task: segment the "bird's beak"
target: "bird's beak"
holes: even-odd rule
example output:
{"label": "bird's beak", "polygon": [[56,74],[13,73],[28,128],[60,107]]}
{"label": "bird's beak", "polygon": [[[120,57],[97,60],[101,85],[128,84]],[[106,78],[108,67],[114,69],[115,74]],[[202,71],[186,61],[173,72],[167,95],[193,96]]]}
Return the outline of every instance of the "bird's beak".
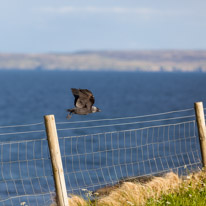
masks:
{"label": "bird's beak", "polygon": [[98,108],[97,112],[101,112],[100,108],[99,110]]}

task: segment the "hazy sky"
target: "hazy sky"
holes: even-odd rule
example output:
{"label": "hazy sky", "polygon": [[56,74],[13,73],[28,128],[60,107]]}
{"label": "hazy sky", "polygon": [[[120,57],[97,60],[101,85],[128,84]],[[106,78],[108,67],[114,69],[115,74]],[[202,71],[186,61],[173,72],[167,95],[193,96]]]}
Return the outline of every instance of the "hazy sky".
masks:
{"label": "hazy sky", "polygon": [[28,0],[0,0],[0,52],[19,52],[23,53],[28,52],[32,53],[41,52],[71,52],[83,50],[96,50],[143,49],[206,49],[206,0],[36,0],[32,1]]}

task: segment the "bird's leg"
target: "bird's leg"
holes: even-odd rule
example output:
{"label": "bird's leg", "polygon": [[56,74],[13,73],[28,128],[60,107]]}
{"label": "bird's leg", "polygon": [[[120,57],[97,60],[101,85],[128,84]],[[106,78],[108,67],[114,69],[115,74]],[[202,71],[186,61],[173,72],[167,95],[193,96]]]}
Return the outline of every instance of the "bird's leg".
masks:
{"label": "bird's leg", "polygon": [[69,120],[72,116],[71,114],[72,113],[68,114],[66,118]]}

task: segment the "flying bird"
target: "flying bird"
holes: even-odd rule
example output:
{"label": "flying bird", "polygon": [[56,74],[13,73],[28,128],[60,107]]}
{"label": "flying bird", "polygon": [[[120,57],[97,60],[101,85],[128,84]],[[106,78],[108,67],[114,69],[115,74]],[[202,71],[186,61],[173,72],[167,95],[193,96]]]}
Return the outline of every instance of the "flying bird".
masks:
{"label": "flying bird", "polygon": [[66,110],[69,112],[67,119],[70,119],[72,115],[73,114],[86,115],[90,113],[100,112],[101,110],[93,105],[95,101],[94,97],[92,93],[92,92],[87,89],[79,89],[71,88],[72,94],[73,94],[75,99],[74,100],[74,108]]}

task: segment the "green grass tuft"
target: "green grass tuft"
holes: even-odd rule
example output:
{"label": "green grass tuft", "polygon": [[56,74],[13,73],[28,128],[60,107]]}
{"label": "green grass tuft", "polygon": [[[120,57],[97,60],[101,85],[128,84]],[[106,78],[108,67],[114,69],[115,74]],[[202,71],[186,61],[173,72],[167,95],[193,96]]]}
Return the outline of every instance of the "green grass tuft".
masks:
{"label": "green grass tuft", "polygon": [[200,179],[187,180],[183,181],[179,188],[176,192],[164,195],[163,195],[158,199],[154,199],[152,198],[147,201],[146,206],[167,206],[165,205],[172,206],[205,206],[206,204],[206,179],[205,174],[202,176],[200,176]]}

